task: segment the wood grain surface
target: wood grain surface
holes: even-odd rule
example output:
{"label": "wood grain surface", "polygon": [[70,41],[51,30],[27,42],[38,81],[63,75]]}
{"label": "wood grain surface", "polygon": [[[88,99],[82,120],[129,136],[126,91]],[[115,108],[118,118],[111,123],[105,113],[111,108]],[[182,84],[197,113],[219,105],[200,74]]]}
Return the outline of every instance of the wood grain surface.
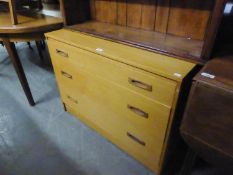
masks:
{"label": "wood grain surface", "polygon": [[74,25],[66,28],[75,31],[80,31],[89,34],[94,35],[117,42],[123,43],[129,45],[131,45],[152,51],[175,56],[179,56],[183,58],[188,58],[192,61],[197,62],[203,62],[199,59],[202,51],[203,41],[197,40],[188,39],[181,37],[147,30],[137,29],[116,25],[101,22],[91,21],[93,22],[88,22],[81,24]]}
{"label": "wood grain surface", "polygon": [[213,0],[205,0],[207,1],[197,0],[186,1],[184,0],[143,0],[127,0],[127,2],[124,0],[91,0],[91,9],[95,8],[95,13],[91,10],[92,16],[96,16],[97,21],[123,25],[131,27],[143,29],[165,33],[169,33],[175,35],[182,36],[188,38],[203,40],[205,35],[205,31],[213,8],[214,2]]}
{"label": "wood grain surface", "polygon": [[23,33],[27,33],[38,32],[38,31],[42,32],[46,32],[52,30],[61,28],[63,26],[63,22],[62,18],[53,17],[37,14],[18,14],[18,24],[16,25],[12,25],[10,18],[10,14],[5,12],[0,12],[0,34],[10,34]]}

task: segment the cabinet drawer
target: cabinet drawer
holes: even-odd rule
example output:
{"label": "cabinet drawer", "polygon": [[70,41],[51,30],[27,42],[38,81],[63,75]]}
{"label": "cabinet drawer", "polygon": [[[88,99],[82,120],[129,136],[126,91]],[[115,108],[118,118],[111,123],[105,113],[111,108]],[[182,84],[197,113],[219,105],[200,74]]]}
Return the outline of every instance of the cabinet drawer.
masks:
{"label": "cabinet drawer", "polygon": [[[162,141],[164,140],[167,125],[170,113],[170,108],[154,101],[139,94],[117,85],[110,82],[95,75],[91,74],[80,68],[76,68],[71,66],[64,65],[61,67],[55,64],[54,68],[59,85],[60,89],[66,89],[63,91],[67,92],[66,97],[63,96],[63,100],[70,101],[71,103],[77,101],[78,102],[81,97],[90,99],[95,102],[102,105],[103,109],[106,108],[112,112],[112,115],[116,115],[120,119],[124,119],[125,123],[130,123],[131,126],[137,129],[140,129],[141,133],[145,133],[151,137],[155,137]],[[98,112],[99,108],[93,109],[94,108],[86,103],[87,107],[83,106],[82,108],[89,108]]]}
{"label": "cabinet drawer", "polygon": [[[77,116],[86,123],[98,131],[101,129],[100,133],[134,157],[145,164],[151,167],[155,167],[155,164],[158,164],[162,149],[166,130],[169,111],[168,109],[164,109],[163,114],[161,109],[156,110],[157,105],[142,98],[135,97],[131,97],[136,95],[129,91],[105,81],[98,78],[93,78],[82,74],[82,72],[79,72],[78,79],[79,80],[77,84],[73,86],[73,82],[65,77],[58,77],[59,85],[63,102],[69,107],[76,111],[73,115]],[[147,119],[137,115],[127,110],[126,104],[133,102],[143,108],[147,108],[149,117]],[[119,98],[115,98],[114,94],[119,94],[119,93],[123,95]],[[93,84],[99,84],[98,88],[94,87]],[[159,111],[161,112],[156,117],[155,113]],[[113,89],[107,93],[106,89]],[[75,80],[75,76],[71,77]]]}
{"label": "cabinet drawer", "polygon": [[[112,83],[83,71],[77,70],[78,69],[73,70],[69,66],[68,71],[64,65],[62,68],[54,66],[63,102],[79,112],[79,114],[83,116],[97,126],[108,132],[113,136],[119,139],[126,139],[120,144],[124,144],[128,142],[132,142],[139,147],[143,147],[143,152],[138,154],[146,159],[145,157],[152,156],[159,157],[161,153],[169,117],[170,109],[158,103],[158,104],[151,100]],[[133,112],[128,108],[128,104],[135,106],[144,111],[148,114],[148,118],[143,117],[137,113]],[[137,154],[136,150],[134,154]]]}
{"label": "cabinet drawer", "polygon": [[[115,125],[111,124],[116,120],[113,119],[111,123],[110,123],[103,121],[104,119],[105,118],[101,118],[102,120],[105,125],[101,126],[94,123],[92,119],[88,118],[81,113],[77,108],[71,107],[65,103],[67,111],[71,114],[78,117],[80,120],[90,127],[94,129],[100,134],[105,137],[120,148],[135,158],[139,161],[153,170],[157,170],[159,166],[160,157],[161,153],[157,153],[159,148],[155,146],[157,145],[153,145],[154,150],[149,150],[146,148],[150,145],[149,144],[143,145],[139,144],[128,136],[128,133],[130,133],[129,129],[126,129],[123,127],[118,123],[114,124]],[[112,127],[109,129],[107,126],[107,124]],[[94,117],[98,117],[97,115]]]}
{"label": "cabinet drawer", "polygon": [[72,46],[52,40],[49,40],[49,46],[50,52],[52,56],[53,61],[60,65],[70,64],[83,69],[95,75],[97,75],[120,86],[124,87],[145,96],[165,105],[170,106],[172,105],[175,91],[176,89],[176,82],[156,75],[142,70],[107,58]]}

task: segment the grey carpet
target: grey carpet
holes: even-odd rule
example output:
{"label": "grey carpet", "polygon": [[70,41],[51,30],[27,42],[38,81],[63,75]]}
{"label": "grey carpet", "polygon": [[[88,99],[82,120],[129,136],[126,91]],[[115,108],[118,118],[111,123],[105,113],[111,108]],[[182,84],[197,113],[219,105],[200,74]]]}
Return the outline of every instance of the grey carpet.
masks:
{"label": "grey carpet", "polygon": [[[0,47],[0,175],[152,175],[153,173],[147,169],[92,130],[87,127],[76,118],[64,112],[60,99],[54,75],[51,66],[45,66],[41,64],[36,50],[33,44],[34,51],[29,50],[25,43],[17,43],[17,49],[24,67],[33,96],[36,102],[36,107],[30,107],[20,85],[10,60],[4,48]],[[212,173],[201,173],[202,174],[210,175]],[[50,65],[48,59],[46,65]],[[199,175],[200,173],[195,173],[192,174]]]}

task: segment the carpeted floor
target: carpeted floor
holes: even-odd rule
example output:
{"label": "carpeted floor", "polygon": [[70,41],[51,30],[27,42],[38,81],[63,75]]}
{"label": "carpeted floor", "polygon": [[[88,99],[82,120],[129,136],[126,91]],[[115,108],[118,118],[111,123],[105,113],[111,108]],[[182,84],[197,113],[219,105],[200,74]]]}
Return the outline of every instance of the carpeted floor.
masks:
{"label": "carpeted floor", "polygon": [[[150,175],[154,174],[135,160],[127,155],[95,132],[84,125],[77,119],[64,112],[60,99],[54,75],[48,60],[46,60],[46,64],[42,65],[39,60],[38,53],[33,44],[34,51],[29,50],[25,43],[17,43],[17,49],[24,67],[34,98],[37,103],[35,107],[30,107],[20,85],[10,60],[8,57],[4,48],[0,46],[0,175]],[[213,174],[208,172],[202,173],[194,172],[193,175],[209,175]]]}

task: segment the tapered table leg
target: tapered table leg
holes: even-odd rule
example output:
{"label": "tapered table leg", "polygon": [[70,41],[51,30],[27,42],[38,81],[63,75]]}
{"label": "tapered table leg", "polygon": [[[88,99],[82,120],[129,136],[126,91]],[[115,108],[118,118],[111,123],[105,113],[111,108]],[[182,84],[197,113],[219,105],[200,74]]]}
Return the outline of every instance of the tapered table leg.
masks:
{"label": "tapered table leg", "polygon": [[41,41],[36,41],[36,44],[39,55],[41,62],[44,62],[44,59],[42,51],[43,49]]}
{"label": "tapered table leg", "polygon": [[6,48],[10,58],[11,59],[15,70],[17,74],[23,89],[25,93],[29,103],[32,106],[36,105],[35,104],[34,100],[32,96],[31,91],[28,84],[23,68],[21,63],[14,43],[9,41],[8,39],[4,39],[3,42]]}

